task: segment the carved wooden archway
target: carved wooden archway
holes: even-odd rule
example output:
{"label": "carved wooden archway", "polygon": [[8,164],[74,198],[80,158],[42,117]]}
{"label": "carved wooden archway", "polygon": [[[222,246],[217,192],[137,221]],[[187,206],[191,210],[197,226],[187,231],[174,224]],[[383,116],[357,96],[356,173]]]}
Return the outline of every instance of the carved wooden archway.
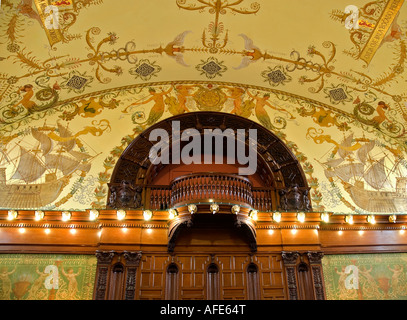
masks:
{"label": "carved wooden archway", "polygon": [[[186,129],[197,129],[202,135],[205,129],[231,129],[235,132],[239,129],[257,129],[257,174],[261,176],[263,189],[259,190],[251,186],[249,175],[247,178],[219,173],[215,173],[215,177],[206,174],[198,175],[198,179],[216,179],[218,184],[223,186],[233,180],[233,184],[246,185],[237,190],[243,195],[235,199],[233,203],[228,202],[229,207],[223,208],[223,213],[231,213],[230,208],[235,204],[244,207],[246,218],[240,214],[235,216],[234,226],[242,226],[248,239],[252,251],[257,251],[255,226],[247,216],[251,209],[263,211],[311,211],[309,189],[305,175],[297,159],[281,139],[267,129],[252,121],[232,114],[213,112],[196,112],[175,116],[164,120],[148,128],[132,141],[123,153],[115,166],[109,185],[108,208],[141,209],[164,210],[176,207],[185,215],[176,219],[169,223],[169,229],[168,249],[172,252],[178,232],[194,220],[187,210],[189,197],[180,197],[176,185],[181,178],[174,179],[168,186],[162,186],[158,187],[151,184],[154,180],[166,166],[165,164],[151,164],[149,157],[150,149],[155,145],[157,141],[150,141],[149,137],[152,130],[157,129],[163,129],[167,132],[172,144],[172,121],[179,121],[181,134]],[[186,180],[191,181],[191,190],[196,190],[197,183],[195,179],[197,174],[187,176]],[[209,203],[208,199],[200,199],[199,203]],[[260,196],[255,197],[256,191]],[[155,202],[159,198],[159,205]],[[264,200],[266,193],[268,198]]]}
{"label": "carved wooden archway", "polygon": [[123,181],[128,181],[134,185],[146,185],[147,172],[150,176],[153,176],[163,169],[164,165],[152,165],[149,159],[149,154],[151,147],[156,143],[150,141],[148,138],[152,130],[160,128],[165,130],[171,134],[171,125],[172,121],[180,121],[181,127],[181,132],[186,129],[193,128],[203,132],[204,129],[208,128],[212,129],[217,128],[223,129],[230,128],[234,130],[241,129],[257,129],[258,155],[258,172],[260,172],[269,184],[275,186],[276,190],[287,190],[297,185],[302,191],[308,189],[307,181],[301,166],[295,156],[282,140],[273,133],[259,124],[248,119],[238,116],[230,114],[217,112],[195,112],[180,115],[168,118],[150,127],[136,137],[128,146],[119,159],[114,169],[109,186],[119,185]]}

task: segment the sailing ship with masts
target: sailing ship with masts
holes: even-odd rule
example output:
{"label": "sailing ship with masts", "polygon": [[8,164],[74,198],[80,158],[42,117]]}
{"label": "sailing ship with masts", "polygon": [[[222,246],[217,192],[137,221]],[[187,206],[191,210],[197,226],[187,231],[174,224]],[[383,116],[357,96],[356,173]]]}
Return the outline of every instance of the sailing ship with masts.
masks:
{"label": "sailing ship with masts", "polygon": [[336,178],[341,182],[344,188],[356,205],[366,211],[374,213],[399,213],[407,211],[407,163],[400,151],[381,145],[374,140],[364,139],[360,139],[355,143],[352,133],[339,145],[336,148],[332,158],[322,164],[325,170],[325,175],[331,181]]}
{"label": "sailing ship with masts", "polygon": [[[48,127],[34,128],[30,128],[30,134],[34,139],[34,145],[23,145],[28,137],[26,137],[11,149],[6,145],[0,145],[0,207],[5,208],[25,209],[32,208],[41,208],[50,204],[58,198],[64,188],[68,185],[71,178],[74,173],[85,174],[90,171],[92,156],[83,151],[83,148],[79,148],[77,144],[78,139],[74,137],[71,131],[67,128],[58,123],[57,127],[58,135],[54,132],[55,128]],[[47,131],[54,133],[47,135]]]}

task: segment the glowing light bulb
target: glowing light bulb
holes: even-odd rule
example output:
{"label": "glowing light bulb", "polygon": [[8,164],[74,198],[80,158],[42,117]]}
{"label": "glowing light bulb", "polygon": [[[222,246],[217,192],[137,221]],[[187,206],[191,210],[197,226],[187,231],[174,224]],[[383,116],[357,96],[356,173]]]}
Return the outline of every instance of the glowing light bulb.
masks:
{"label": "glowing light bulb", "polygon": [[150,221],[153,215],[153,212],[149,210],[145,210],[144,212],[143,210],[143,214],[144,220],[148,221],[149,219]]}
{"label": "glowing light bulb", "polygon": [[93,221],[97,219],[99,216],[99,211],[94,209],[93,209],[89,211],[89,220]]}
{"label": "glowing light bulb", "polygon": [[259,220],[258,219],[258,211],[256,210],[251,210],[249,215],[251,219],[253,219],[255,221]]}
{"label": "glowing light bulb", "polygon": [[117,219],[119,220],[123,220],[126,216],[126,211],[122,210],[117,210],[116,215],[117,215]]}
{"label": "glowing light bulb", "polygon": [[322,221],[326,223],[330,222],[329,221],[329,213],[324,212],[322,213],[321,214],[321,221]]}
{"label": "glowing light bulb", "polygon": [[274,212],[273,215],[273,220],[278,223],[281,222],[281,218],[282,216],[280,212]]}
{"label": "glowing light bulb", "polygon": [[71,212],[67,211],[63,211],[65,212],[62,212],[62,221],[69,221],[71,218]]}
{"label": "glowing light bulb", "polygon": [[43,211],[41,211],[37,210],[36,212],[35,210],[35,220],[38,221],[42,220],[43,219],[45,215]]}
{"label": "glowing light bulb", "polygon": [[297,215],[297,220],[301,223],[303,223],[305,220],[305,216],[306,216],[304,212],[299,212]]}
{"label": "glowing light bulb", "polygon": [[18,215],[18,212],[14,210],[9,210],[8,213],[7,220],[11,221],[12,220],[16,219]]}

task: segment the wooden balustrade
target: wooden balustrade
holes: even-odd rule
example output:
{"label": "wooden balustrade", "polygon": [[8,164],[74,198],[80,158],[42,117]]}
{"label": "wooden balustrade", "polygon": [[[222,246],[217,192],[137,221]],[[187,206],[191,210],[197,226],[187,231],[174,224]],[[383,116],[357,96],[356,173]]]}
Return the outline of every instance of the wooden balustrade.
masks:
{"label": "wooden balustrade", "polygon": [[272,203],[273,205],[273,192],[272,188],[253,188],[252,192],[253,196],[253,201],[252,205],[256,210],[265,211],[269,211],[273,210]]}
{"label": "wooden balustrade", "polygon": [[170,208],[171,206],[171,190],[170,186],[152,186],[147,188],[148,191],[149,189],[150,205],[150,209],[155,210],[165,210]]}
{"label": "wooden balustrade", "polygon": [[180,204],[202,202],[207,202],[211,199],[217,202],[246,204],[258,210],[264,211],[268,211],[272,210],[273,198],[273,192],[272,188],[253,188],[251,182],[247,178],[233,174],[213,173],[196,173],[178,177],[171,182],[170,186],[147,186],[150,207],[149,208],[153,210],[165,210]]}

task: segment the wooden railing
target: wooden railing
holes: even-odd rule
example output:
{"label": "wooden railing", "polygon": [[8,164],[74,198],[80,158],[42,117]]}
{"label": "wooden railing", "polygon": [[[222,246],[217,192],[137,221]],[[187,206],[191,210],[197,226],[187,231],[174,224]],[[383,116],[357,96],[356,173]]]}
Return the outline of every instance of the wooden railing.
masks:
{"label": "wooden railing", "polygon": [[173,180],[171,184],[171,200],[172,204],[182,203],[201,200],[216,199],[217,201],[232,202],[242,202],[251,205],[252,203],[252,184],[247,178],[232,174],[212,173],[196,173],[179,177]]}
{"label": "wooden railing", "polygon": [[253,188],[252,192],[253,196],[253,200],[252,207],[256,209],[256,210],[265,211],[269,211],[273,210],[272,203],[273,205],[273,192],[272,188]]}
{"label": "wooden railing", "polygon": [[172,204],[171,203],[171,187],[169,186],[152,186],[147,188],[148,191],[149,189],[150,205],[150,209],[155,210],[165,210],[170,208]]}
{"label": "wooden railing", "polygon": [[246,204],[258,210],[265,211],[272,210],[273,198],[273,193],[272,188],[253,188],[252,184],[248,178],[232,174],[214,173],[195,173],[178,177],[171,182],[170,186],[147,186],[150,203],[150,209],[157,210],[165,210],[180,204],[202,202],[207,202],[211,199],[218,202]]}

